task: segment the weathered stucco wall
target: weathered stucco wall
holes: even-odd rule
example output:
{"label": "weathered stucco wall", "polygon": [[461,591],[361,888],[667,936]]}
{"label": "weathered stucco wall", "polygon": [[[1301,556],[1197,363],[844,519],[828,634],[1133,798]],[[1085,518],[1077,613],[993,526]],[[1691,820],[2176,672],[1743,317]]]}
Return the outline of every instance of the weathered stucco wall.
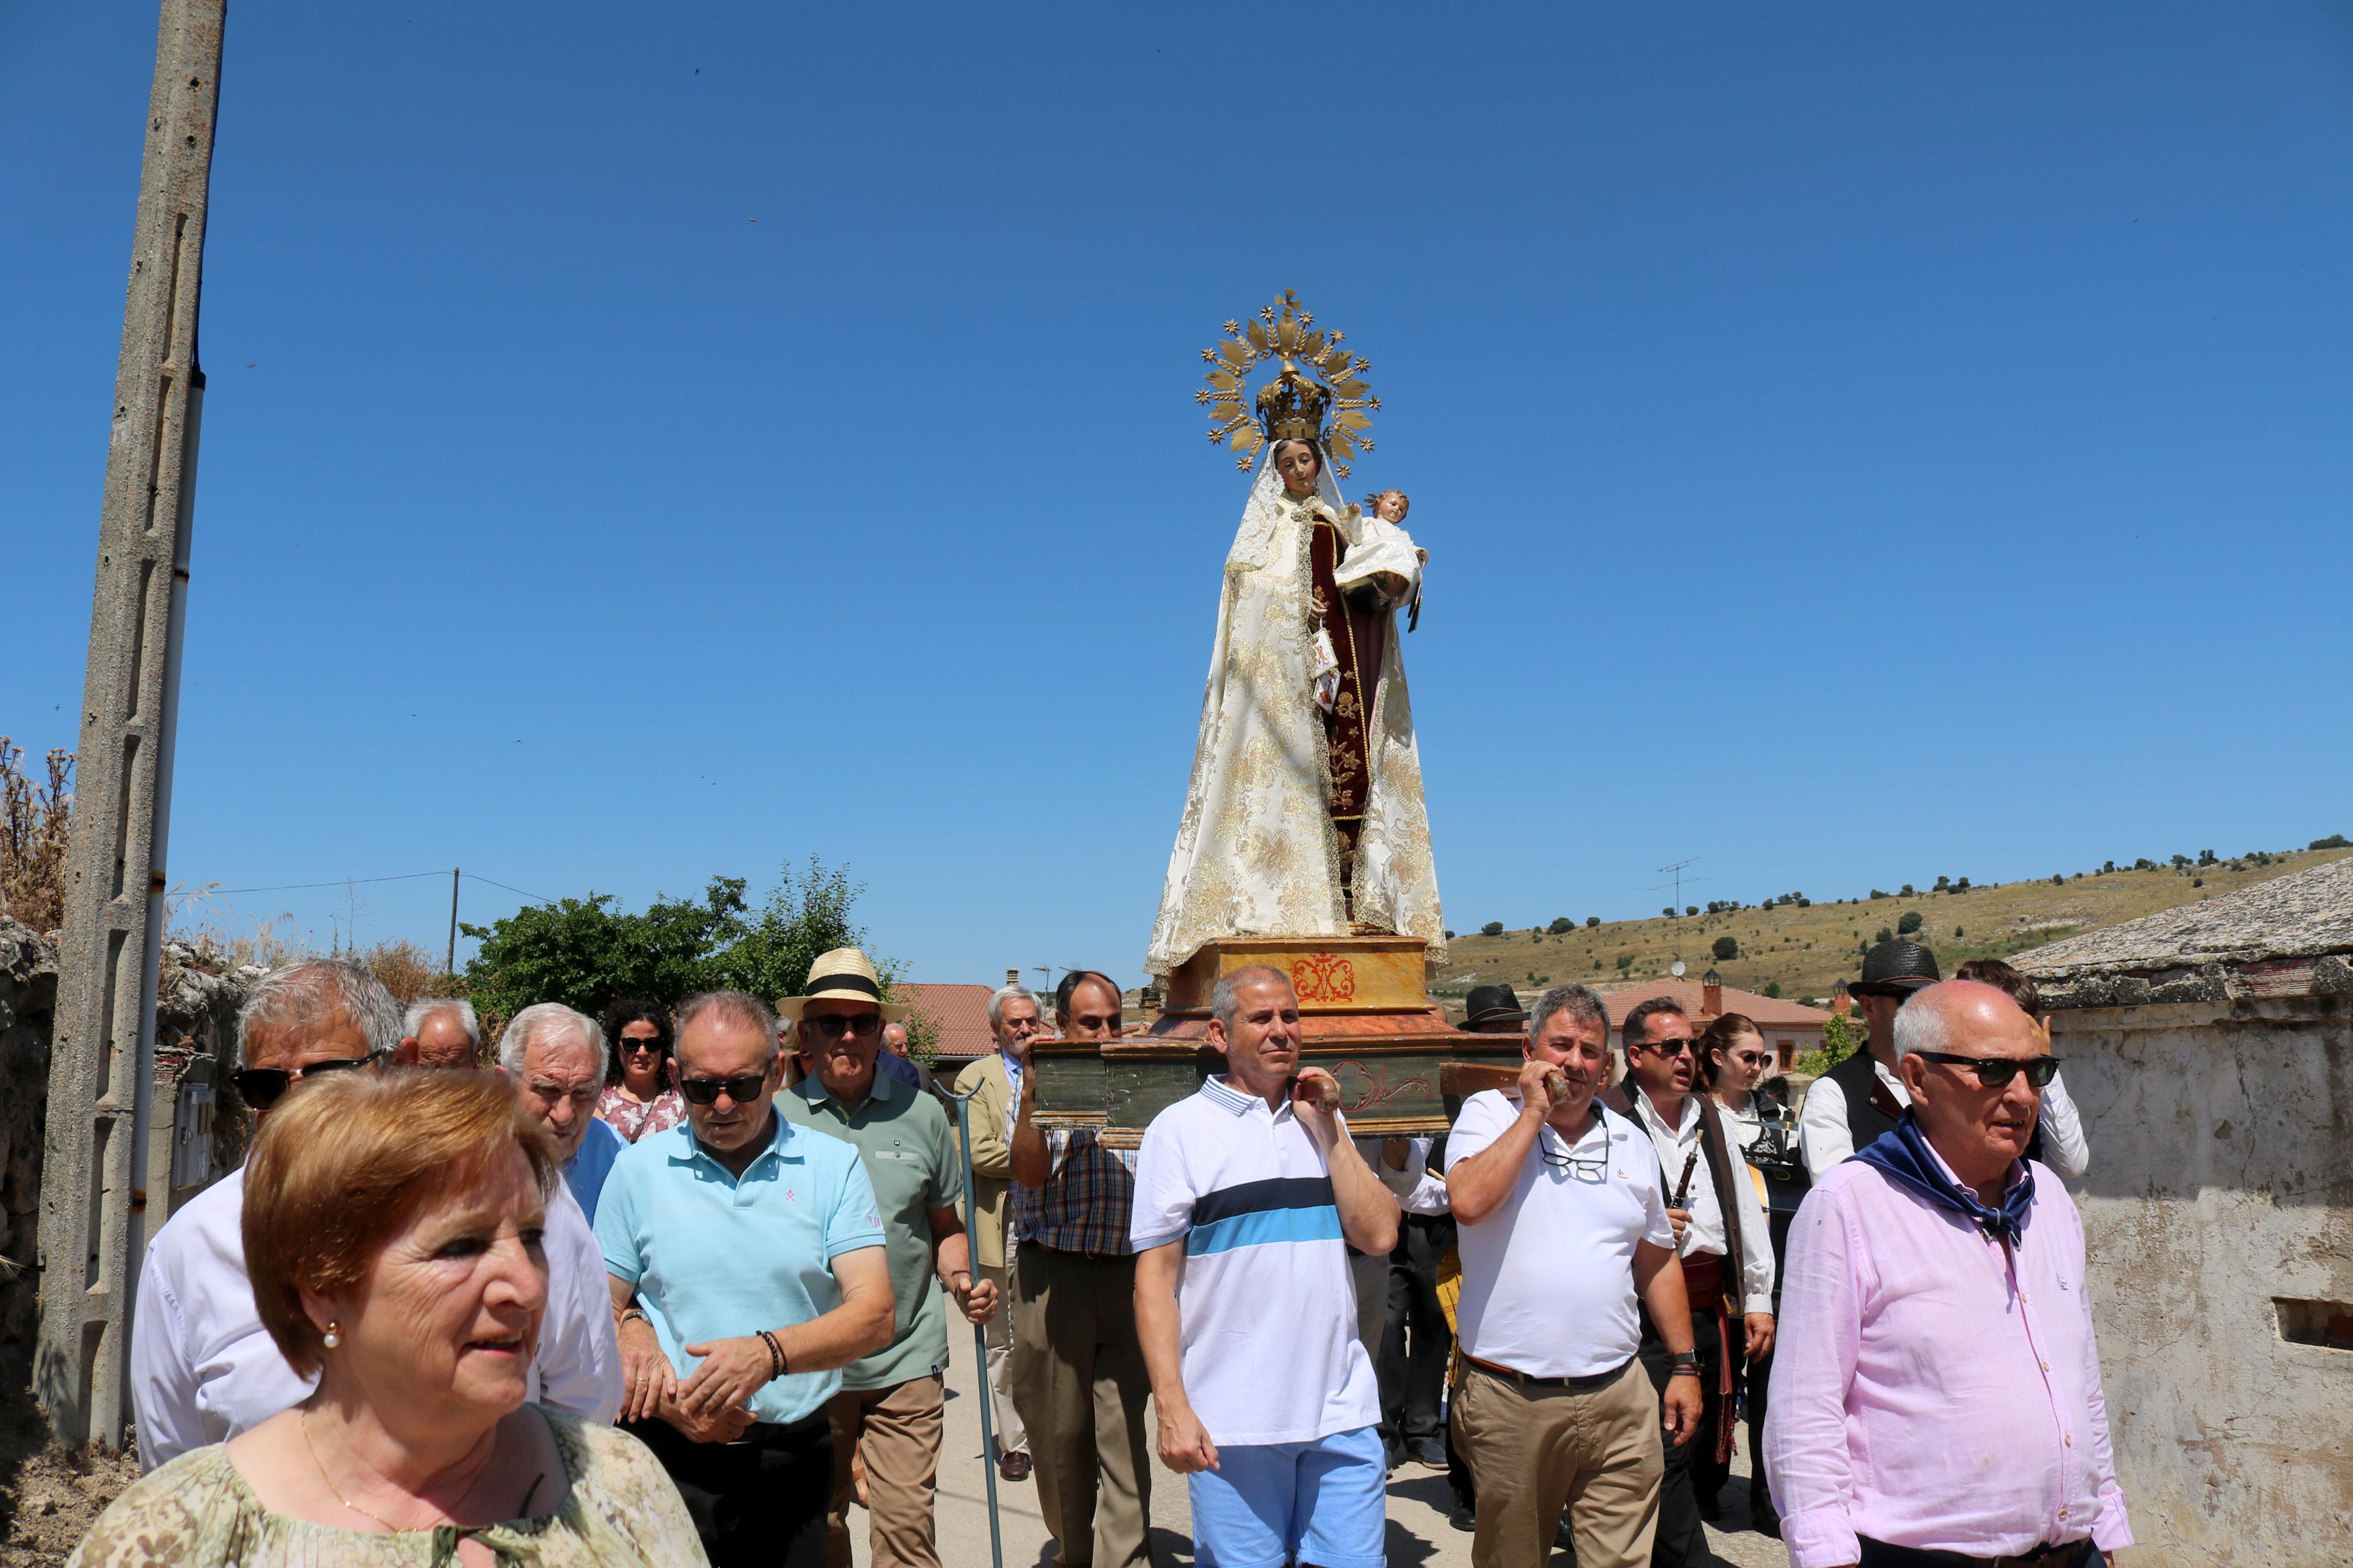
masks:
{"label": "weathered stucco wall", "polygon": [[2327,995],[2064,1009],[2053,1015],[2053,1048],[2085,1121],[2094,1162],[2076,1197],[2084,1213],[2111,1430],[2137,1537],[2136,1568],[2216,1563],[2341,1565],[2353,1561],[2353,1351],[2284,1340],[2274,1299],[2353,1303],[2353,996]]}

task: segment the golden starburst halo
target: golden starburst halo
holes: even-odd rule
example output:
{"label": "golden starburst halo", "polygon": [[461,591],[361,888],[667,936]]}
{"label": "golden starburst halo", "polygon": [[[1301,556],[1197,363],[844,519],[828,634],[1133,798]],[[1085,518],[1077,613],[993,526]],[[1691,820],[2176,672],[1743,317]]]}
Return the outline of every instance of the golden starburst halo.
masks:
{"label": "golden starburst halo", "polygon": [[[1366,381],[1370,363],[1340,346],[1345,333],[1314,330],[1314,318],[1301,307],[1293,290],[1287,289],[1247,325],[1231,320],[1224,323],[1225,340],[1202,352],[1208,387],[1196,391],[1197,403],[1209,407],[1211,445],[1227,444],[1237,455],[1237,468],[1250,470],[1264,445],[1285,438],[1318,441],[1340,478],[1348,478],[1356,450],[1373,451],[1368,412],[1381,408]],[[1265,361],[1279,361],[1278,372],[1251,396],[1249,383],[1254,366]]]}

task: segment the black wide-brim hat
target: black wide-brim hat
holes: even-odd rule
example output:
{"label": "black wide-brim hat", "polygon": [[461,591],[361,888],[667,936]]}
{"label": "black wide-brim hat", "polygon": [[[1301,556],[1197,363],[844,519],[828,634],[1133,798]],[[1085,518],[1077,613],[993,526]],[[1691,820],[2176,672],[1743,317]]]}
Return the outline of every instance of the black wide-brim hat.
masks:
{"label": "black wide-brim hat", "polygon": [[1933,952],[1917,942],[1892,940],[1873,945],[1865,958],[1860,978],[1849,984],[1850,994],[1905,996],[1942,978]]}
{"label": "black wide-brim hat", "polygon": [[1465,1001],[1465,1027],[1475,1032],[1502,1032],[1495,1026],[1524,1026],[1528,1016],[1519,1005],[1515,992],[1508,985],[1492,984],[1475,987],[1468,993]]}

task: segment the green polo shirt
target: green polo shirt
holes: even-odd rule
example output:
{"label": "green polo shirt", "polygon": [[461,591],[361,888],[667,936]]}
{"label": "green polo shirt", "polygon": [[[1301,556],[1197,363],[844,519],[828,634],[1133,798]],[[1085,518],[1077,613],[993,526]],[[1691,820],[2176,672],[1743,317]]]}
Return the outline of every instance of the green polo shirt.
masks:
{"label": "green polo shirt", "polygon": [[776,1105],[791,1121],[845,1141],[858,1150],[875,1193],[883,1221],[890,1276],[896,1305],[896,1332],[891,1344],[844,1369],[844,1390],[885,1388],[934,1373],[948,1364],[947,1302],[935,1279],[928,1211],[960,1205],[964,1194],[960,1156],[946,1115],[934,1097],[907,1088],[877,1071],[868,1098],[854,1115],[848,1115],[815,1076],[776,1095]]}

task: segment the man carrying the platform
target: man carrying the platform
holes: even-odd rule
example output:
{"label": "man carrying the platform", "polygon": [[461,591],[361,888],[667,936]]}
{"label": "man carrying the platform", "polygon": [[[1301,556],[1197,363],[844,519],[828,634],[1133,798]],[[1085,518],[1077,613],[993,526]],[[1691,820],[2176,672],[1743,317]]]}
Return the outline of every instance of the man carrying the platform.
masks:
{"label": "man carrying the platform", "polygon": [[[1010,1152],[1017,1249],[1013,1269],[1015,1398],[1030,1446],[1041,1513],[1057,1543],[1057,1568],[1124,1568],[1149,1562],[1149,1463],[1144,1410],[1151,1391],[1134,1319],[1134,1264],[1129,1237],[1135,1153],[1104,1148],[1091,1131],[1047,1131],[1036,1122],[1036,1072],[1024,1071]],[[1063,1039],[1111,1041],[1122,1033],[1123,1013],[1119,986],[1099,972],[1075,970],[1056,991],[1056,1019]]]}
{"label": "man carrying the platform", "polygon": [[1154,1119],[1139,1152],[1131,1238],[1135,1251],[1135,1313],[1156,1404],[1160,1460],[1189,1479],[1197,1560],[1208,1568],[1252,1568],[1292,1562],[1324,1568],[1382,1568],[1387,1473],[1375,1372],[1356,1331],[1355,1295],[1342,1239],[1363,1254],[1386,1258],[1397,1243],[1399,1206],[1348,1138],[1330,1074],[1301,1066],[1302,1032],[1294,987],[1279,970],[1253,965],[1223,976],[1213,989],[1208,1044],[1226,1058],[1227,1071]]}
{"label": "man carrying the platform", "polygon": [[879,974],[861,950],[846,947],[814,961],[801,996],[780,999],[779,1013],[793,1023],[807,1074],[775,1098],[779,1113],[797,1125],[842,1140],[859,1151],[881,1209],[895,1317],[891,1343],[849,1364],[828,1407],[832,1436],[833,1484],[826,1530],[830,1568],[849,1568],[853,1557],[849,1514],[854,1496],[853,1460],[863,1462],[874,1568],[939,1568],[934,1500],[944,1420],[943,1372],[950,1354],[943,1289],[967,1320],[985,1322],[995,1312],[997,1286],[974,1275],[960,1204],[965,1193],[955,1135],[935,1099],[878,1069],[878,1059],[890,1054],[884,1036],[903,1007],[881,1001]]}
{"label": "man carrying the platform", "polygon": [[1817,1183],[1848,1156],[1894,1129],[1909,1098],[1895,1071],[1894,1016],[1910,994],[1942,978],[1932,951],[1917,943],[1897,940],[1879,943],[1866,955],[1860,978],[1848,988],[1870,1024],[1867,1046],[1836,1066],[1809,1088],[1799,1119],[1800,1150],[1811,1180]]}
{"label": "man carrying the platform", "polygon": [[[1667,1444],[1652,1563],[1666,1568],[1713,1563],[1702,1526],[1729,1473],[1736,1388],[1744,1361],[1768,1353],[1773,1339],[1773,1257],[1765,1216],[1742,1157],[1712,1099],[1694,1090],[1698,1045],[1690,1021],[1673,1000],[1661,996],[1635,1005],[1621,1026],[1628,1077],[1599,1097],[1609,1109],[1631,1119],[1644,1131],[1655,1151],[1682,1265],[1690,1316],[1677,1329],[1689,1332],[1697,1353],[1703,1409],[1695,1433]],[[1664,1393],[1673,1368],[1666,1324],[1645,1313],[1641,1354],[1655,1386]]]}
{"label": "man carrying the platform", "polygon": [[[1662,1411],[1665,1442],[1684,1442],[1695,1428],[1703,1402],[1682,1275],[1652,1147],[1637,1124],[1603,1110],[1593,1095],[1607,1079],[1609,1018],[1601,999],[1581,984],[1550,988],[1535,1000],[1518,1085],[1469,1096],[1451,1131],[1448,1181],[1462,1264],[1459,1346],[1468,1369],[1452,1414],[1456,1438],[1477,1479],[1479,1497],[1472,1557],[1477,1568],[1542,1568],[1565,1506],[1573,1520],[1578,1568],[1638,1568],[1650,1562],[1659,1515]],[[1636,1365],[1643,1308],[1655,1319],[1673,1365],[1663,1396]]]}

